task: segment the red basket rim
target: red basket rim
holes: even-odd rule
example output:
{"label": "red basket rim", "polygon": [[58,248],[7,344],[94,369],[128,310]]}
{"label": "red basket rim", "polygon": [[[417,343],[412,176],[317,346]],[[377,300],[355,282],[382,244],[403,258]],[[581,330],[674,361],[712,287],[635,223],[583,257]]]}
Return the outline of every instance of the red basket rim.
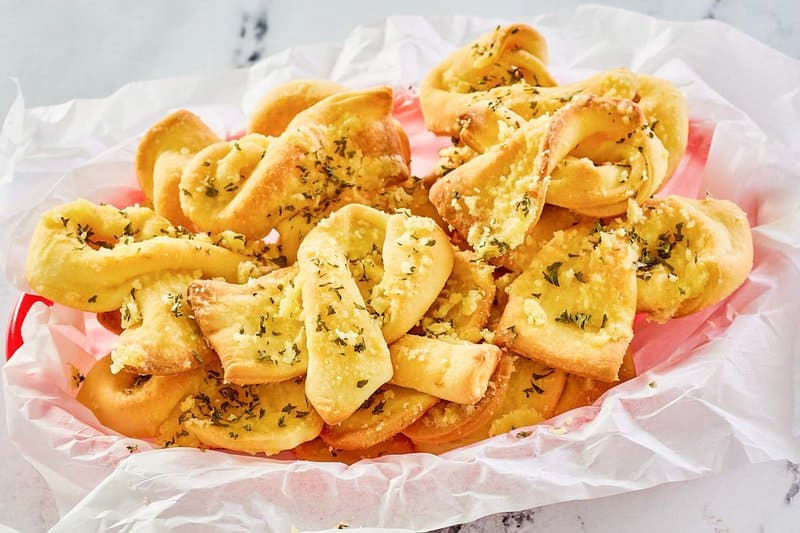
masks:
{"label": "red basket rim", "polygon": [[6,340],[6,360],[9,360],[14,354],[24,343],[21,330],[24,321],[33,304],[40,302],[44,303],[49,306],[52,306],[53,302],[41,296],[28,293],[22,293],[12,311],[8,324]]}

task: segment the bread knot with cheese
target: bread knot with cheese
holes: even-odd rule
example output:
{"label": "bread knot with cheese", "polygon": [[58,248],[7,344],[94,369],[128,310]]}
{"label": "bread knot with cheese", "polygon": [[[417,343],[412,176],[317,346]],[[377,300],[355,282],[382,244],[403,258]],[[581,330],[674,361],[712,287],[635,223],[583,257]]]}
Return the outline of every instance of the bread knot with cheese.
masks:
{"label": "bread knot with cheese", "polygon": [[392,90],[384,87],[360,91],[352,91],[333,94],[298,114],[278,137],[268,137],[254,133],[234,141],[214,144],[198,153],[185,167],[181,181],[183,211],[201,229],[213,231],[232,229],[252,238],[260,238],[277,228],[286,252],[291,261],[299,243],[315,223],[342,205],[353,202],[369,203],[370,198],[389,185],[402,182],[409,177],[407,141],[392,118]]}
{"label": "bread knot with cheese", "polygon": [[172,113],[151,127],[144,135],[138,147],[136,157],[136,172],[139,183],[154,211],[169,220],[172,224],[194,229],[193,223],[182,211],[180,200],[180,189],[179,185],[185,165],[199,151],[221,140],[199,117],[187,110],[179,110]]}
{"label": "bread knot with cheese", "polygon": [[331,81],[322,79],[300,79],[290,81],[277,86],[265,93],[250,116],[247,127],[246,132],[276,137],[281,135],[296,115],[331,95],[342,92],[347,91],[346,87]]}
{"label": "bread knot with cheese", "polygon": [[493,99],[492,89],[518,85],[527,88],[556,85],[546,68],[547,46],[544,37],[534,29],[522,23],[497,28],[470,44],[455,51],[427,74],[420,88],[420,101],[427,128],[440,135],[457,135],[460,128],[459,117],[475,101]]}
{"label": "bread knot with cheese", "polygon": [[445,284],[453,266],[453,251],[445,233],[432,220],[407,214],[390,215],[362,205],[352,204],[342,208],[316,226],[302,243],[298,255],[308,350],[308,397],[327,423],[334,424],[347,418],[379,387],[393,376],[388,344],[398,339],[420,320]]}
{"label": "bread knot with cheese", "polygon": [[583,224],[571,229],[556,232],[552,240],[543,246],[524,272],[507,287],[508,301],[496,330],[495,342],[519,354],[569,372],[604,381],[614,381],[633,335],[632,325],[636,309],[637,288],[635,248],[629,243],[624,231],[613,231],[598,225]]}
{"label": "bread knot with cheese", "polygon": [[188,297],[192,312],[202,333],[221,359],[225,381],[241,385],[276,382],[303,376],[307,372],[308,360],[298,265],[293,265],[250,280],[244,284],[232,284],[220,279],[194,281],[189,285]]}
{"label": "bread knot with cheese", "polygon": [[546,203],[567,208],[586,215],[600,217],[625,213],[628,198],[644,201],[656,192],[666,177],[669,155],[660,140],[653,132],[641,108],[631,100],[590,96],[578,96],[554,114],[549,122],[541,143],[535,172],[539,179],[549,181]]}
{"label": "bread knot with cheese", "polygon": [[96,205],[84,200],[78,200],[58,207],[44,214],[34,233],[26,262],[26,276],[32,288],[42,295],[58,303],[89,312],[119,311],[122,330],[119,341],[112,351],[113,370],[127,369],[142,374],[172,374],[196,368],[212,355],[192,319],[185,301],[187,286],[192,279],[218,277],[234,281],[274,269],[274,264],[264,258],[265,245],[247,243],[243,236],[228,231],[216,236],[208,234],[193,234],[182,228],[174,226],[148,208],[134,207],[120,210],[108,205]]}
{"label": "bread knot with cheese", "polygon": [[627,217],[614,223],[628,232],[630,243],[638,248],[637,273],[637,311],[648,312],[653,319],[662,320],[692,313],[719,302],[742,284],[752,268],[753,256],[753,243],[746,214],[732,202],[710,198],[697,200],[675,196],[654,198],[639,206],[632,201],[629,206]]}
{"label": "bread knot with cheese", "polygon": [[583,80],[571,84],[548,87],[536,87],[521,83],[492,89],[483,93],[475,93],[470,104],[459,117],[459,138],[468,146],[480,153],[507,137],[507,131],[519,128],[523,122],[545,115],[551,115],[579,96],[595,96],[635,100],[638,94],[639,80],[635,74],[626,69],[615,69],[602,72]]}

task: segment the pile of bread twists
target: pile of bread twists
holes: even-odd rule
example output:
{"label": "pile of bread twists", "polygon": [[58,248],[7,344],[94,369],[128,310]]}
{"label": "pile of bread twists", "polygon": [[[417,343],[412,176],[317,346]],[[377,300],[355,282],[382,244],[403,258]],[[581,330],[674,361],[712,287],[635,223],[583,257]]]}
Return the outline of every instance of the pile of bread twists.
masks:
{"label": "pile of bread twists", "polygon": [[654,196],[676,170],[686,148],[688,121],[684,96],[667,81],[618,69],[569,85],[557,85],[547,70],[546,43],[540,34],[524,24],[501,27],[452,54],[431,71],[420,87],[420,103],[428,130],[453,138],[432,175],[422,179],[409,175],[411,152],[404,130],[392,117],[392,90],[382,87],[354,92],[329,81],[303,80],[281,85],[266,94],[240,139],[224,141],[190,111],[173,112],[146,132],[137,151],[136,172],[149,204],[122,209],[78,200],[45,212],[35,232],[27,260],[27,277],[34,291],[61,304],[97,314],[101,323],[119,336],[116,346],[81,381],[78,397],[104,425],[127,436],[153,439],[165,446],[197,446],[271,455],[290,450],[300,459],[352,462],[385,454],[419,451],[439,453],[506,432],[522,439],[531,432],[518,430],[595,400],[616,383],[636,375],[629,349],[637,312],[659,322],[715,304],[739,287],[752,267],[752,243],[746,215],[732,202]]}

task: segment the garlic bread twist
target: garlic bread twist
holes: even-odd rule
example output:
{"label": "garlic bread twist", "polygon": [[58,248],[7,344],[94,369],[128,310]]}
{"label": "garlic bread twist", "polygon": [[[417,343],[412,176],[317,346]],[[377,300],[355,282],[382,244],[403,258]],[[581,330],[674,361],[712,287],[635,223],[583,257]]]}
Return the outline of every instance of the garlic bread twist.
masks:
{"label": "garlic bread twist", "polygon": [[296,115],[322,100],[334,94],[347,91],[347,88],[331,81],[322,79],[300,79],[290,81],[274,87],[263,96],[250,116],[246,130],[247,134],[256,133],[266,136],[279,137]]}
{"label": "garlic bread twist", "polygon": [[119,311],[122,331],[119,342],[112,351],[115,373],[123,368],[142,374],[172,374],[198,367],[212,356],[185,306],[186,290],[190,280],[201,277],[221,277],[232,281],[275,268],[262,260],[263,244],[246,244],[243,236],[228,232],[216,237],[205,234],[195,235],[173,225],[147,208],[135,207],[119,210],[111,206],[91,204],[83,199],[58,207],[44,214],[34,233],[26,262],[26,276],[32,288],[40,294],[64,305],[90,312]]}
{"label": "garlic bread twist", "polygon": [[637,265],[637,310],[649,313],[652,318],[659,320],[686,315],[715,304],[727,296],[742,284],[752,268],[753,258],[752,238],[746,214],[732,202],[710,198],[699,200],[671,196],[651,199],[640,207],[631,201],[627,218],[615,223],[628,231],[630,242],[639,249]]}
{"label": "garlic bread twist", "polygon": [[196,155],[185,168],[181,182],[183,210],[200,229],[215,231],[232,229],[253,238],[261,238],[277,227],[280,234],[305,233],[317,221],[345,203],[369,197],[386,186],[404,181],[409,176],[407,142],[392,118],[392,91],[388,87],[333,94],[298,114],[279,137],[267,137],[254,133],[235,141],[212,145]]}
{"label": "garlic bread twist", "polygon": [[241,386],[225,383],[217,368],[207,368],[198,391],[180,402],[160,428],[158,441],[166,447],[185,446],[205,448],[220,448],[254,454],[261,453],[272,455],[293,448],[318,436],[323,428],[323,422],[305,398],[303,378],[273,383]]}
{"label": "garlic bread twist", "polygon": [[151,127],[145,134],[138,147],[136,157],[136,172],[139,183],[154,211],[169,220],[172,224],[194,229],[192,222],[183,212],[181,207],[179,185],[185,165],[196,153],[210,145],[222,141],[197,115],[185,110],[179,110],[172,113]]}
{"label": "garlic bread twist", "polygon": [[445,283],[452,268],[452,250],[445,234],[432,220],[403,214],[389,215],[362,205],[352,204],[341,209],[315,227],[302,243],[298,255],[298,263],[303,280],[302,297],[309,355],[308,374],[308,397],[328,425],[340,422],[349,416],[379,387],[392,377],[392,367],[387,344],[401,337],[421,318]]}
{"label": "garlic bread twist", "polygon": [[[43,214],[31,240],[26,265],[26,276],[32,288],[39,294],[67,306],[90,312],[110,311],[120,307],[139,277],[164,271],[200,271],[205,277],[220,277],[233,281],[237,281],[242,265],[256,263],[259,259],[250,254],[242,238],[230,232],[219,237],[218,245],[210,235],[194,235],[174,227],[165,219],[147,208],[133,207],[119,210],[109,205],[99,205],[83,200],[77,200],[53,209]],[[225,248],[219,244],[227,244],[244,253]]]}
{"label": "garlic bread twist", "polygon": [[496,331],[495,341],[519,354],[569,372],[605,381],[615,381],[622,359],[633,336],[632,326],[636,308],[636,254],[623,232],[607,231],[598,226],[593,228],[587,224],[558,233],[542,248],[524,273],[515,279],[507,289],[509,298]]}
{"label": "garlic bread twist", "polygon": [[189,285],[189,300],[194,317],[203,335],[219,356],[224,370],[224,380],[241,385],[276,382],[299,377],[306,373],[308,364],[307,346],[302,311],[297,264],[251,280],[244,284],[231,284],[221,280],[196,280]]}
{"label": "garlic bread twist", "polygon": [[470,105],[479,99],[491,99],[490,89],[518,84],[525,87],[552,86],[556,84],[546,68],[547,56],[547,45],[542,35],[528,25],[516,24],[505,27],[498,26],[494,31],[482,36],[471,44],[457,50],[428,73],[420,87],[420,102],[426,125],[429,130],[441,135],[457,135],[460,128],[459,118]]}

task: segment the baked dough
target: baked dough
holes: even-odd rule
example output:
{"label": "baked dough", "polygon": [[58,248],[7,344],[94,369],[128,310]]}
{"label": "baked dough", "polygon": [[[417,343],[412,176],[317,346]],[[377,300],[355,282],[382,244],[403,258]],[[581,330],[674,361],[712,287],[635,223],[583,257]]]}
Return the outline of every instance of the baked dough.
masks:
{"label": "baked dough", "polygon": [[137,373],[161,375],[179,373],[199,366],[212,356],[185,306],[186,286],[193,278],[219,276],[234,281],[245,275],[275,268],[262,263],[263,244],[248,245],[241,236],[228,232],[218,236],[196,235],[170,225],[168,221],[147,208],[133,207],[122,210],[106,205],[96,205],[80,199],[45,213],[35,231],[27,259],[26,274],[31,287],[42,295],[64,305],[90,312],[120,312],[120,339],[112,351],[113,372],[125,367]]}
{"label": "baked dough", "polygon": [[264,95],[249,118],[246,134],[255,133],[267,136],[277,137],[283,133],[288,125],[296,115],[327,97],[347,90],[347,88],[329,80],[319,79],[299,79],[284,83],[273,88]]}
{"label": "baked dough", "polygon": [[169,376],[158,376],[140,375],[128,372],[112,373],[111,368],[112,363],[110,354],[97,361],[86,375],[77,396],[77,400],[90,409],[103,425],[126,436],[137,438],[151,438],[157,436],[161,425],[181,400],[197,391],[202,381],[204,372],[200,369]]}
{"label": "baked dough", "polygon": [[[407,148],[391,115],[393,101],[390,87],[333,94],[298,114],[278,138],[252,134],[235,141],[214,144],[197,154],[186,166],[181,181],[181,206],[190,219],[202,230],[217,232],[227,228],[252,238],[262,238],[280,224],[279,233],[294,233],[291,222],[296,220],[301,228],[307,228],[343,204],[366,198],[389,185],[408,179]],[[291,249],[286,248],[291,261]]]}
{"label": "baked dough", "polygon": [[491,344],[477,344],[461,341],[444,341],[412,335],[405,335],[389,346],[394,371],[390,383],[424,392],[439,398],[460,404],[474,404],[482,398],[502,352],[498,347]]}
{"label": "baked dough", "polygon": [[473,101],[459,117],[459,139],[480,154],[501,141],[509,129],[517,129],[526,121],[546,115],[552,115],[576,97],[590,95],[635,100],[638,96],[639,80],[635,74],[626,69],[615,69],[599,73],[586,79],[572,84],[549,87],[535,87],[521,83],[492,89],[483,93],[475,93]]}
{"label": "baked dough", "polygon": [[179,185],[184,166],[197,152],[210,145],[220,141],[219,137],[197,116],[189,111],[181,109],[172,113],[151,127],[145,134],[138,147],[136,157],[136,173],[141,187],[156,213],[166,218],[173,224],[193,229],[193,224],[184,214],[180,206]]}
{"label": "baked dough", "polygon": [[509,299],[496,331],[495,342],[519,354],[569,372],[606,381],[615,381],[625,352],[633,336],[632,326],[636,308],[636,253],[623,231],[611,232],[598,227],[593,230],[588,224],[556,233],[552,240],[544,246],[525,272],[513,281],[508,288]]}
{"label": "baked dough", "polygon": [[427,128],[438,135],[457,135],[460,127],[458,118],[475,99],[485,98],[485,92],[493,88],[521,84],[527,87],[552,86],[556,84],[546,68],[547,56],[547,45],[542,35],[528,25],[515,24],[504,27],[498,26],[494,31],[482,36],[474,42],[455,51],[428,73],[420,87],[420,103]]}
{"label": "baked dough", "polygon": [[124,368],[134,373],[160,375],[181,373],[202,366],[218,358],[207,345],[193,318],[186,300],[187,287],[196,274],[183,271],[164,271],[142,276],[136,280],[121,306],[121,334],[111,353],[113,373]]}
{"label": "baked dough", "polygon": [[267,384],[239,386],[225,383],[217,370],[208,368],[199,392],[182,401],[160,429],[159,441],[166,447],[177,446],[187,446],[205,448],[220,448],[253,454],[262,453],[269,455],[292,449],[304,442],[312,440],[320,434],[324,423],[309,404],[304,393],[304,383],[302,378]]}
{"label": "baked dough", "polygon": [[342,450],[332,447],[319,438],[299,445],[293,451],[298,459],[310,461],[329,462],[338,462],[346,464],[352,464],[364,459],[372,459],[390,455],[395,455],[415,452],[413,444],[404,434],[398,434],[391,438],[365,449],[355,450]]}
{"label": "baked dough", "polygon": [[480,259],[502,261],[502,257],[523,244],[528,233],[535,226],[544,205],[548,182],[547,176],[536,172],[539,147],[547,130],[547,118],[543,117],[526,123],[518,130],[514,131],[506,142],[495,146],[448,173],[431,187],[430,198],[440,214],[472,247]]}
{"label": "baked dough", "polygon": [[277,270],[241,285],[228,283],[222,280],[196,280],[189,285],[189,302],[196,321],[203,335],[218,354],[224,370],[225,381],[241,385],[276,382],[299,377],[306,373],[308,362],[305,329],[302,317],[301,289],[297,279],[299,268],[295,266]]}
{"label": "baked dough", "polygon": [[390,215],[362,205],[351,204],[342,208],[314,228],[301,245],[298,254],[309,356],[308,373],[308,397],[327,424],[336,424],[348,417],[379,387],[392,377],[392,368],[387,344],[401,337],[423,316],[445,283],[452,269],[452,249],[445,234],[432,220],[403,214]]}
{"label": "baked dough", "polygon": [[459,250],[454,252],[453,269],[445,285],[425,314],[421,322],[422,333],[429,338],[462,339],[474,343],[482,340],[482,331],[488,320],[496,289],[493,277],[494,267],[477,260],[476,255],[469,251]]}
{"label": "baked dough", "polygon": [[[260,260],[250,254],[243,240],[234,239],[232,232],[217,241],[207,235],[196,236],[176,230],[166,219],[143,207],[131,207],[121,210],[109,205],[97,205],[84,200],[77,200],[50,210],[42,216],[31,240],[26,263],[26,277],[31,287],[39,294],[63,305],[90,312],[111,311],[120,308],[138,278],[163,271],[200,271],[204,277],[220,277],[236,282],[243,266],[253,266]],[[240,247],[241,253],[224,248],[223,244]]]}
{"label": "baked dough", "polygon": [[424,415],[426,411],[438,402],[438,398],[418,391],[392,385],[383,385],[360,406],[358,410],[345,420],[335,425],[326,425],[320,434],[321,439],[334,448],[346,450],[366,449],[388,440]]}
{"label": "baked dough", "polygon": [[631,242],[639,248],[637,279],[638,289],[637,310],[649,313],[652,318],[659,320],[685,315],[715,304],[726,297],[742,284],[752,268],[753,256],[752,238],[746,214],[732,202],[714,199],[696,200],[674,196],[648,200],[641,208],[632,202],[629,208],[627,219],[619,224],[629,232]]}
{"label": "baked dough", "polygon": [[649,127],[646,116],[632,100],[591,96],[578,96],[555,113],[549,123],[540,148],[536,169],[538,180],[549,180],[546,202],[590,216],[601,217],[624,214],[629,197],[641,202],[651,196],[666,179],[668,164],[668,153]]}
{"label": "baked dough", "polygon": [[402,431],[415,443],[419,450],[419,445],[441,444],[456,441],[465,444],[462,440],[466,437],[472,437],[479,440],[488,436],[483,434],[488,428],[495,413],[503,402],[514,368],[514,356],[504,355],[499,361],[490,381],[486,394],[477,403],[470,405],[459,404],[451,402],[441,402],[428,410],[422,418]]}

